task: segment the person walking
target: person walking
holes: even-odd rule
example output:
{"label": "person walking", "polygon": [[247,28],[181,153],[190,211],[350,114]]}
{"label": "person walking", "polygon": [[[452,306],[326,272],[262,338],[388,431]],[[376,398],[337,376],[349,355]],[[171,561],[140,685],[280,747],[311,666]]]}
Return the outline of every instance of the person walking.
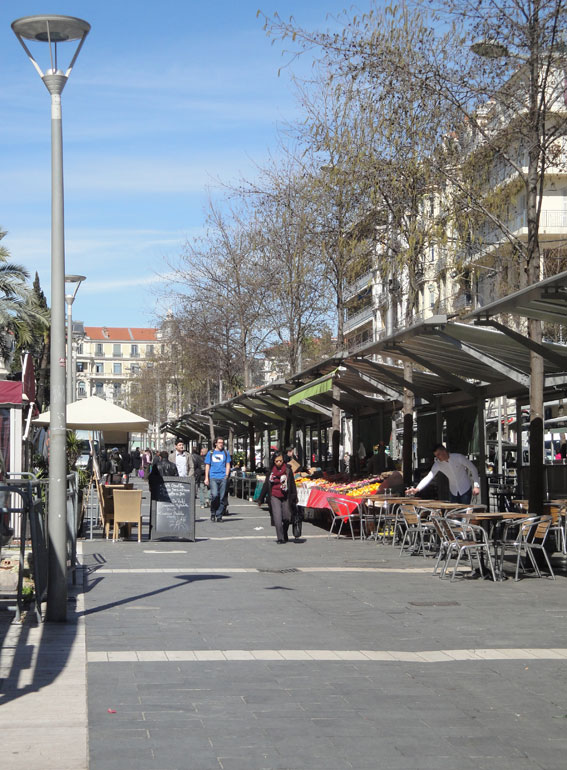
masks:
{"label": "person walking", "polygon": [[133,463],[132,456],[127,449],[122,456],[122,472],[121,483],[126,484],[129,482],[129,477],[132,472],[133,468]]}
{"label": "person walking", "polygon": [[194,462],[192,454],[186,451],[182,440],[178,439],[175,446],[175,450],[172,454],[171,461],[175,463],[180,477],[190,477],[194,476]]}
{"label": "person walking", "polygon": [[[450,453],[443,444],[437,444],[434,449],[435,460],[429,473],[421,480],[417,486],[406,490],[406,495],[415,495],[427,486],[439,471],[448,478],[451,502],[469,504],[473,494],[477,495],[480,489],[478,469],[465,455],[457,453]],[[473,483],[471,488],[471,476]]]}
{"label": "person walking", "polygon": [[288,542],[288,528],[293,516],[297,514],[297,493],[294,476],[292,469],[285,461],[282,452],[276,452],[273,458],[271,472],[267,475],[257,503],[261,506],[266,498],[273,525],[276,530],[277,543],[282,544]]}
{"label": "person walking", "polygon": [[143,477],[148,478],[152,464],[152,452],[150,448],[146,448],[142,455],[142,463]]}
{"label": "person walking", "polygon": [[142,466],[142,456],[139,447],[136,447],[132,455],[132,465],[134,474],[137,478],[140,475],[139,472]]}
{"label": "person walking", "polygon": [[198,491],[201,509],[210,507],[209,496],[209,491],[204,482],[205,480],[205,459],[208,451],[206,447],[201,447],[199,455],[194,455],[194,464],[196,488]]}
{"label": "person walking", "polygon": [[214,442],[214,449],[206,453],[205,462],[205,485],[210,488],[210,497],[211,521],[221,522],[225,506],[225,496],[231,464],[231,458],[229,453],[224,447],[224,439],[218,436]]}

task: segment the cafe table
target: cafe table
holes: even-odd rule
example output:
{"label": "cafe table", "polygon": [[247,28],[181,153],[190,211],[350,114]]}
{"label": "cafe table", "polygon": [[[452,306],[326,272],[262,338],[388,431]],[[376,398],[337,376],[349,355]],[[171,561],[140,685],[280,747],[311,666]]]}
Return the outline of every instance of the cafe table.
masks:
{"label": "cafe table", "polygon": [[[403,496],[397,496],[386,494],[374,494],[362,498],[359,510],[361,518],[361,533],[363,526],[363,520],[365,516],[371,515],[373,519],[375,539],[378,540],[378,528],[382,518],[388,518],[392,521],[393,527],[392,545],[395,545],[395,538],[396,528],[399,520],[398,515],[399,508],[396,508],[396,512],[395,517],[391,512],[391,506],[406,503],[412,504],[410,498]],[[377,509],[381,512],[377,514]],[[365,508],[366,512],[362,509]]]}

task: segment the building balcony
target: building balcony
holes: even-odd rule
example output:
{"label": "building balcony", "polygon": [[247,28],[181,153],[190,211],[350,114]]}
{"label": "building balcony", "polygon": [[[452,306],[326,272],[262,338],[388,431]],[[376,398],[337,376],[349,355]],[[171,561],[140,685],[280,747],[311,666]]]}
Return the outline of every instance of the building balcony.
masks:
{"label": "building balcony", "polygon": [[433,270],[435,275],[437,276],[441,273],[446,269],[448,265],[448,261],[446,256],[441,256],[435,259],[433,266]]}
{"label": "building balcony", "polygon": [[367,288],[370,287],[373,281],[373,271],[371,270],[365,273],[344,288],[344,298],[346,302]]}
{"label": "building balcony", "polygon": [[[504,224],[503,229],[496,227],[481,229],[478,234],[476,242],[464,250],[460,250],[457,255],[458,259],[470,261],[488,254],[497,249],[509,243],[508,239],[505,234],[506,229],[515,237],[522,240],[527,239],[527,215],[525,209]],[[559,209],[542,209],[540,216],[539,229],[540,240],[545,241],[545,237],[555,236],[564,236],[567,242],[567,210]]]}
{"label": "building balcony", "polygon": [[350,316],[344,323],[343,331],[345,334],[351,332],[356,328],[366,323],[373,321],[374,313],[374,307],[371,305]]}
{"label": "building balcony", "polygon": [[455,298],[453,304],[453,308],[455,312],[459,312],[468,309],[472,308],[472,298],[470,294],[461,294]]}

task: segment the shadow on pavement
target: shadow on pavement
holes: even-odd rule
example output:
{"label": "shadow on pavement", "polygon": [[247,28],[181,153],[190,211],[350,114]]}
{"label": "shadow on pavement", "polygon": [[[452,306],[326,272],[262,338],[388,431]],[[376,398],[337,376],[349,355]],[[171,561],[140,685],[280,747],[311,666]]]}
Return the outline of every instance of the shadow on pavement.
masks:
{"label": "shadow on pavement", "polygon": [[86,609],[83,613],[78,613],[86,616],[124,605],[152,596],[158,595],[181,587],[185,587],[191,583],[197,583],[202,581],[230,579],[228,575],[212,575],[203,574],[201,575],[178,575],[174,577],[182,582],[164,587],[159,589],[128,597],[101,605],[90,609]]}

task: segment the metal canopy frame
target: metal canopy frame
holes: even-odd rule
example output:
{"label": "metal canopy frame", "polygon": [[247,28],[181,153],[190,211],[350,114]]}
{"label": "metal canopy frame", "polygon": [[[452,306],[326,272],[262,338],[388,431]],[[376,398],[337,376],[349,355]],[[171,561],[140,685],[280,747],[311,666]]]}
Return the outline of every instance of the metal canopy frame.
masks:
{"label": "metal canopy frame", "polygon": [[567,270],[486,305],[467,315],[464,319],[481,322],[496,315],[508,313],[518,316],[537,319],[549,323],[556,323],[567,326]]}

